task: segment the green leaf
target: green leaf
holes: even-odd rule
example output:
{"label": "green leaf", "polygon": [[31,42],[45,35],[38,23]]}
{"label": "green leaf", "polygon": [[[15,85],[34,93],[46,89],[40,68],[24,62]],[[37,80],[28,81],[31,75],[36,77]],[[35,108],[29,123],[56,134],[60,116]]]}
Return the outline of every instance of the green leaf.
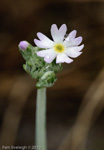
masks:
{"label": "green leaf", "polygon": [[37,56],[37,51],[41,50],[41,49],[37,47],[33,47],[33,46],[29,44],[29,45],[26,50],[20,50],[21,53],[23,57],[26,61],[26,62],[23,66],[24,70],[29,74],[30,74],[31,77],[37,80],[37,82],[36,87],[39,88],[46,87],[50,87],[54,84],[57,79],[56,77],[56,73],[62,70],[62,64],[56,64],[56,63],[55,59],[52,63],[46,63],[43,58]]}

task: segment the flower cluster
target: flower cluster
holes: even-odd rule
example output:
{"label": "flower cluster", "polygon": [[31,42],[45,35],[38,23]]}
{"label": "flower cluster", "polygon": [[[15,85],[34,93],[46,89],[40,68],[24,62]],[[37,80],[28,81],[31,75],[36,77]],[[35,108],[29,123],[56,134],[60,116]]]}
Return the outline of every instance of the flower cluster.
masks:
{"label": "flower cluster", "polygon": [[58,29],[56,25],[54,23],[51,27],[51,33],[53,40],[54,41],[51,40],[43,34],[39,32],[38,31],[37,35],[39,39],[40,40],[34,39],[34,41],[37,46],[35,47],[26,41],[21,41],[19,44],[19,49],[22,55],[26,62],[23,66],[24,69],[31,77],[36,79],[37,80],[36,87],[38,88],[49,87],[53,85],[56,82],[57,78],[56,76],[57,72],[61,71],[63,66],[62,67],[62,63],[70,63],[74,60],[71,58],[75,58],[77,57],[82,53],[81,50],[83,49],[84,45],[85,44],[80,45],[82,41],[82,37],[81,36],[76,38],[76,30],[73,30],[71,33],[70,32],[66,38],[66,34],[67,28],[65,24],[64,24]]}
{"label": "flower cluster", "polygon": [[70,63],[74,60],[70,58],[75,58],[79,56],[82,52],[79,52],[83,49],[84,45],[85,44],[80,45],[82,41],[82,37],[81,36],[76,38],[76,34],[77,32],[78,31],[74,30],[70,33],[69,34],[65,39],[65,37],[67,29],[66,25],[64,24],[58,29],[56,25],[57,24],[53,24],[51,27],[51,33],[53,40],[53,41],[51,40],[43,34],[39,32],[38,31],[37,35],[39,39],[40,40],[34,39],[35,44],[38,46],[38,47],[44,49],[42,50],[37,52],[37,54],[38,56],[43,57],[45,62],[50,63],[56,58],[56,63]]}

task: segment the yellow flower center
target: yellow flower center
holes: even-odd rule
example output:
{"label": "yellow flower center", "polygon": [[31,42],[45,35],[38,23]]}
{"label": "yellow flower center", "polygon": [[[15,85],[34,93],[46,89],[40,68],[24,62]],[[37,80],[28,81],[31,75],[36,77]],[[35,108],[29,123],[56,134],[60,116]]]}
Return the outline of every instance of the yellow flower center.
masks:
{"label": "yellow flower center", "polygon": [[63,52],[65,48],[64,47],[62,44],[56,44],[54,47],[55,51],[61,53]]}

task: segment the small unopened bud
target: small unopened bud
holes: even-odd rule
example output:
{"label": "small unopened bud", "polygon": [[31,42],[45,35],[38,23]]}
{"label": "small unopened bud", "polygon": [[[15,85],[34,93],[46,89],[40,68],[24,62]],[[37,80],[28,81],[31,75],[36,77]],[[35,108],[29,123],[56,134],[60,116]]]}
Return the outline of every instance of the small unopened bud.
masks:
{"label": "small unopened bud", "polygon": [[26,41],[21,41],[19,44],[19,48],[22,50],[26,50],[27,46],[28,48],[29,43]]}

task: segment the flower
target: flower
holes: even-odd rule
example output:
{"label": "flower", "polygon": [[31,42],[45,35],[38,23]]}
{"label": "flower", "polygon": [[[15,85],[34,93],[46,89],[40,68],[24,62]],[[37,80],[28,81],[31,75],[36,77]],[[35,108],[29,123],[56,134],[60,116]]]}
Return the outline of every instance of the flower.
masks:
{"label": "flower", "polygon": [[19,48],[22,50],[26,50],[27,46],[28,48],[29,43],[26,41],[21,41],[19,44]]}
{"label": "flower", "polygon": [[[82,43],[82,38],[81,36],[76,38],[75,39],[77,31],[75,30],[74,30],[70,33],[69,33],[67,37],[65,37],[67,29],[67,28],[66,24],[64,24],[58,29],[56,24],[53,24],[51,27],[51,33],[53,40],[53,41],[51,40],[43,34],[39,32],[38,31],[37,35],[40,40],[34,39],[35,44],[39,47],[44,49],[42,50],[37,52],[37,55],[41,57],[44,57],[44,61],[48,62],[46,63],[51,63],[56,57],[56,63],[62,63],[67,62],[65,63],[70,63],[74,60],[72,59],[71,58],[76,58],[83,52],[79,52],[83,49],[84,45],[85,44],[80,45],[81,41]],[[69,57],[70,57],[71,57],[70,59]],[[79,45],[81,46],[78,46]]]}

